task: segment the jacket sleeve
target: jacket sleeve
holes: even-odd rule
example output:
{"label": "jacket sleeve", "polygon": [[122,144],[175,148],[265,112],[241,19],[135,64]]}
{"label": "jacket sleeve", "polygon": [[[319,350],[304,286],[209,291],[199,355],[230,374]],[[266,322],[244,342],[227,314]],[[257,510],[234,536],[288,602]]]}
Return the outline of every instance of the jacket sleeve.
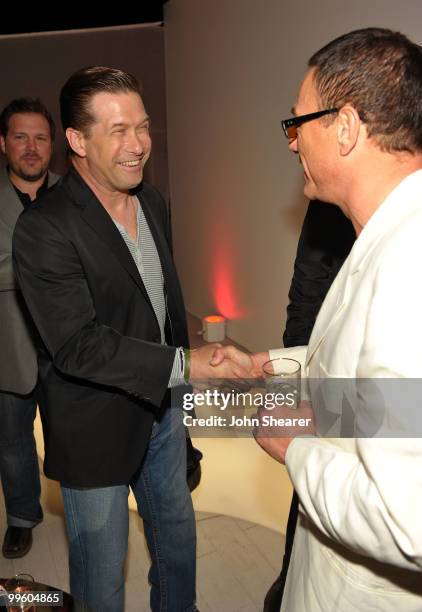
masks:
{"label": "jacket sleeve", "polygon": [[337,206],[316,201],[311,201],[303,224],[294,265],[294,272],[289,292],[289,304],[287,308],[287,321],[283,339],[285,347],[307,345],[318,313],[322,303],[334,279],[351,249],[355,236],[351,222],[346,218]]}
{"label": "jacket sleeve", "polygon": [[175,348],[122,335],[114,329],[98,322],[87,279],[75,248],[59,228],[54,225],[43,213],[41,207],[35,207],[21,215],[15,230],[13,244],[13,253],[16,275],[30,313],[55,366],[64,374],[95,383],[116,387],[136,397],[148,400],[156,406],[160,405],[167,387],[175,354]]}

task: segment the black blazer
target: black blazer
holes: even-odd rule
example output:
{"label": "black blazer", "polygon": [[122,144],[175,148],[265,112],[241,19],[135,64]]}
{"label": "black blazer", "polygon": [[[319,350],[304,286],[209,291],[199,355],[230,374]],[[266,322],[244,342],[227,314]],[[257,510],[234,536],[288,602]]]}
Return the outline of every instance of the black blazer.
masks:
{"label": "black blazer", "polygon": [[98,487],[127,484],[140,466],[148,444],[154,416],[159,418],[168,403],[167,387],[177,346],[188,346],[184,305],[176,271],[171,258],[167,237],[167,213],[164,201],[155,189],[145,184],[135,191],[140,200],[160,257],[164,277],[167,308],[166,340],[169,346],[161,345],[159,326],[145,288],[131,255],[112,219],[73,167],[56,186],[20,216],[14,233],[13,252],[16,274],[27,304],[44,344],[40,352],[39,369],[41,388],[40,406],[45,440],[45,474],[69,486]]}
{"label": "black blazer", "polygon": [[332,283],[349,253],[356,238],[355,232],[352,224],[337,206],[317,201],[311,201],[303,224],[294,265],[294,272],[289,293],[290,302],[287,308],[287,321],[283,339],[284,347],[307,345],[319,310]]}

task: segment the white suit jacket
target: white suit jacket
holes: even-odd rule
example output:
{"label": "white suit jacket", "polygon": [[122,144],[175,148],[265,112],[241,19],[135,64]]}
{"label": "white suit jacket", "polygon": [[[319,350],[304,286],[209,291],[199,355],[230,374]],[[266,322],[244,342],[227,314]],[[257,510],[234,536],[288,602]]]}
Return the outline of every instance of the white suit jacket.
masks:
{"label": "white suit jacket", "polygon": [[[297,438],[288,446],[286,465],[301,502],[301,511],[282,609],[287,612],[311,612],[422,611],[422,438],[414,438],[397,396],[385,397],[383,418],[376,438]],[[312,400],[319,378],[349,378],[352,382],[364,378],[422,378],[422,170],[410,175],[393,190],[365,226],[327,295],[316,321],[306,356],[305,373],[313,381]],[[392,421],[404,435],[398,437],[382,437]],[[422,421],[422,397],[420,409]]]}

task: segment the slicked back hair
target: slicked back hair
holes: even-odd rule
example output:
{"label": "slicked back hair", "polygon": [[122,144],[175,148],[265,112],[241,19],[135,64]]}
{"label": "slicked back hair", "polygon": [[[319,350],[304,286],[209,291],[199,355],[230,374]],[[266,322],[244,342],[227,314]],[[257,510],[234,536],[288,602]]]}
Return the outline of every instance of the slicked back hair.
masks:
{"label": "slicked back hair", "polygon": [[[400,151],[416,152],[422,150],[422,47],[412,42],[402,33],[380,28],[367,28],[354,31],[337,38],[315,53],[308,62],[309,67],[315,69],[314,81],[320,100],[321,108],[339,108],[348,103],[356,109],[360,118],[366,125],[368,136],[372,137],[381,149],[389,152]],[[326,117],[322,120],[328,122],[335,120],[331,117]]]}
{"label": "slicked back hair", "polygon": [[141,97],[140,86],[136,78],[130,74],[121,70],[102,66],[93,66],[79,70],[70,77],[63,87],[60,94],[60,108],[62,124],[64,131],[70,127],[87,135],[95,119],[91,110],[91,100],[97,93],[122,93],[135,92]]}

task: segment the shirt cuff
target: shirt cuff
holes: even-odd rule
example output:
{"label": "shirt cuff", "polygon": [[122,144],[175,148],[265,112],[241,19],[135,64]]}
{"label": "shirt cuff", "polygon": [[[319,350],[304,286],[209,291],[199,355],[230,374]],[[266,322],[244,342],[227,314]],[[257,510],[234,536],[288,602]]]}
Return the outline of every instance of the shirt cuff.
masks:
{"label": "shirt cuff", "polygon": [[175,356],[169,381],[168,388],[172,388],[178,386],[187,384],[184,378],[184,355],[182,347],[178,347],[175,352]]}
{"label": "shirt cuff", "polygon": [[303,370],[304,366],[306,360],[307,346],[296,346],[294,347],[269,349],[269,359],[282,358],[289,358],[294,359],[300,362]]}

